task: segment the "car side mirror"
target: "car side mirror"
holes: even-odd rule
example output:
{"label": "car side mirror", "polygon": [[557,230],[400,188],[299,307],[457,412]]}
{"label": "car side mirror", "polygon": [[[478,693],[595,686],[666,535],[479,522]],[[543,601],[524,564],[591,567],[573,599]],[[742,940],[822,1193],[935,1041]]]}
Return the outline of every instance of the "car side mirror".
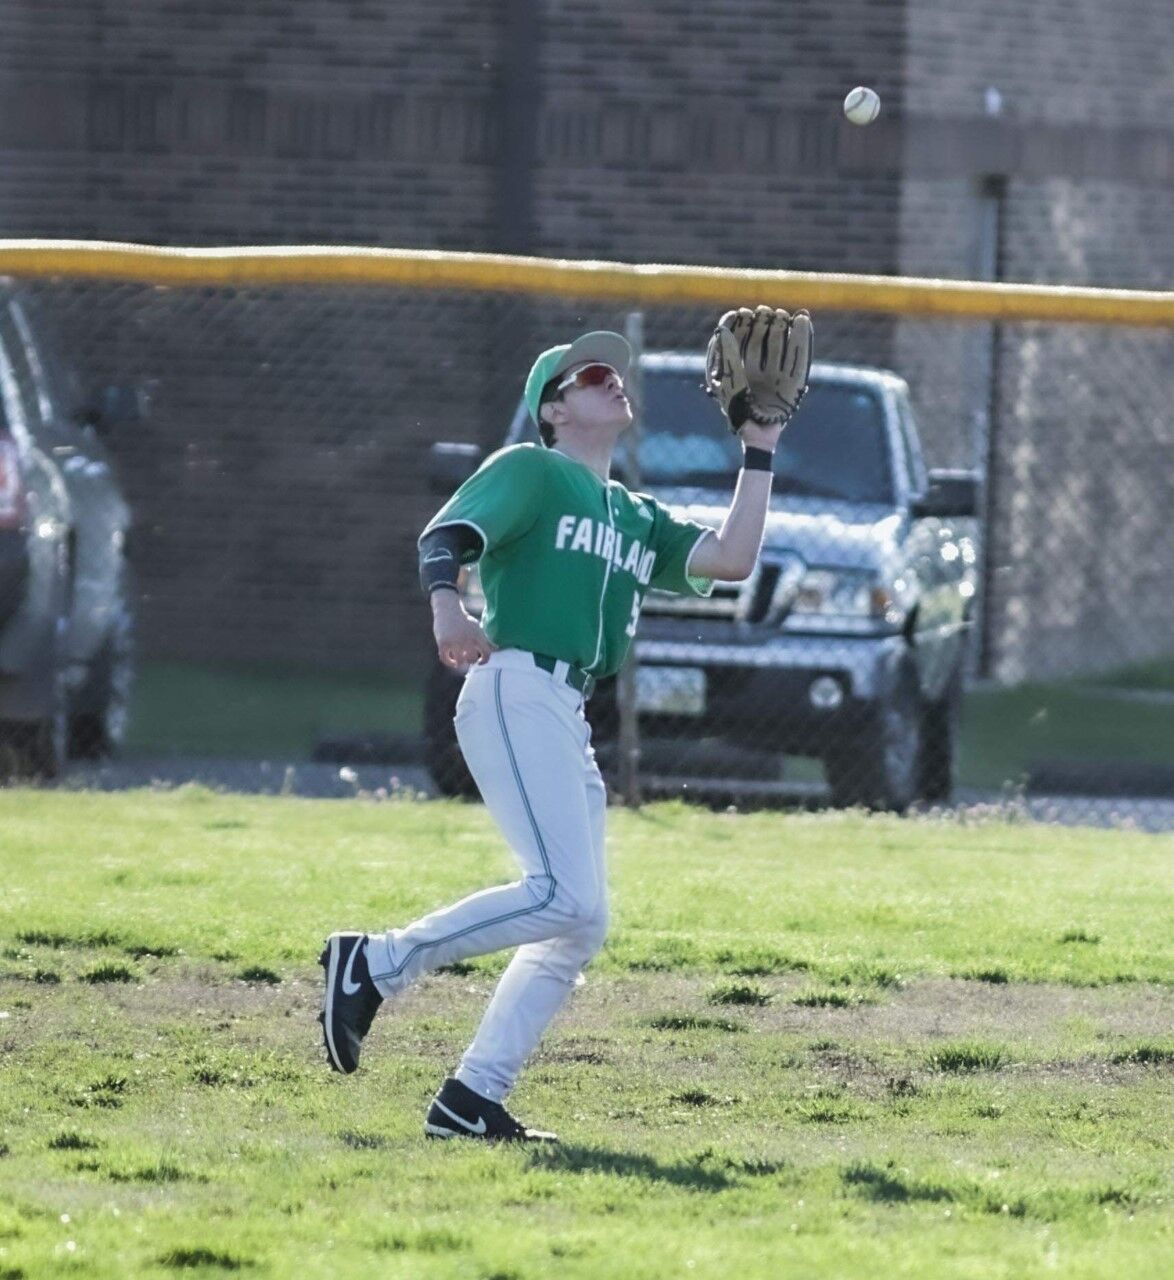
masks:
{"label": "car side mirror", "polygon": [[914,518],[964,518],[977,517],[979,509],[980,478],[976,472],[964,470],[930,470],[926,492],[912,501],[911,510]]}
{"label": "car side mirror", "polygon": [[450,494],[474,473],[482,461],[483,451],[478,445],[469,443],[437,442],[430,447],[429,472],[430,487],[434,493]]}

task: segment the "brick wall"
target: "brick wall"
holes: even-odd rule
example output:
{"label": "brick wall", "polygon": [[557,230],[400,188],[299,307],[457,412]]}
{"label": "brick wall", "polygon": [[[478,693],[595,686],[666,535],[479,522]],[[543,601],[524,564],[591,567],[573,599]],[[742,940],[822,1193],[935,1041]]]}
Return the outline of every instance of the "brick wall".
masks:
{"label": "brick wall", "polygon": [[891,87],[890,112],[900,111],[903,37],[899,3],[781,4],[768,0],[730,7],[666,2],[637,7],[610,1],[553,6],[540,66],[546,95],[537,186],[539,243],[542,253],[619,256],[625,259],[888,272],[895,268],[898,168],[881,154],[862,182],[845,182],[844,165],[859,159],[860,132],[844,122],[837,107],[847,88],[872,76]]}
{"label": "brick wall", "polygon": [[458,0],[432,5],[341,3],[336,0],[289,0],[264,6],[139,0],[131,7],[111,0],[22,1],[5,6],[0,51],[0,146],[21,168],[0,182],[0,224],[7,235],[55,234],[182,243],[253,242],[377,243],[468,247],[485,242],[498,38],[493,6]]}

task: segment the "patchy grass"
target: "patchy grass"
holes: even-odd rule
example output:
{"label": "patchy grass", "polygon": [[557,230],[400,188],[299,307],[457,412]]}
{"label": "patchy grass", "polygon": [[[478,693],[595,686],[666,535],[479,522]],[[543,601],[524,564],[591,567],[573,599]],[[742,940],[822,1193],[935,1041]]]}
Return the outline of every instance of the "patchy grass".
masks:
{"label": "patchy grass", "polygon": [[1096,945],[1100,943],[1101,939],[1099,935],[1091,933],[1083,929],[1068,929],[1061,934],[1058,940],[1061,944],[1079,944]]}
{"label": "patchy grass", "polygon": [[765,1006],[770,1003],[772,997],[771,993],[756,985],[743,983],[721,983],[714,987],[707,995],[708,1002],[715,1005]]}
{"label": "patchy grass", "polygon": [[203,1247],[172,1249],[159,1257],[158,1261],[161,1266],[178,1269],[199,1268],[211,1268],[220,1270],[237,1271],[253,1265],[252,1260],[240,1256]]}
{"label": "patchy grass", "polygon": [[946,1044],[934,1049],[928,1056],[928,1066],[933,1070],[941,1072],[955,1072],[995,1071],[1008,1060],[1007,1051],[1002,1046],[973,1042],[960,1042],[953,1044]]}
{"label": "patchy grass", "polygon": [[64,1132],[51,1138],[47,1145],[52,1150],[93,1150],[98,1147],[98,1143],[75,1132]]}
{"label": "patchy grass", "polygon": [[654,1016],[648,1019],[648,1025],[658,1030],[673,1031],[716,1031],[728,1033],[736,1033],[745,1030],[743,1025],[735,1021],[692,1014],[664,1014]]}
{"label": "patchy grass", "polygon": [[279,985],[282,980],[281,975],[269,967],[260,965],[251,965],[240,971],[238,975],[240,980],[250,983],[262,983],[270,985]]}
{"label": "patchy grass", "polygon": [[995,985],[1007,984],[1011,979],[1006,968],[993,966],[976,968],[962,971],[955,975],[960,978],[966,980],[983,982]]}
{"label": "patchy grass", "polygon": [[807,960],[760,946],[751,945],[740,947],[723,946],[716,948],[712,956],[712,962],[717,968],[737,976],[748,977],[757,977],[794,972],[805,972],[811,967]]}
{"label": "patchy grass", "polygon": [[[241,799],[188,789],[117,796],[0,793],[0,1064],[0,1277],[217,1275],[544,1280],[655,1280],[670,1276],[998,1277],[1156,1275],[1169,1244],[1174,1045],[1171,1041],[1170,839],[1006,824],[864,818],[859,815],[713,815],[667,806],[610,815],[615,932],[523,1078],[512,1104],[522,1117],[561,1132],[553,1151],[428,1143],[420,1131],[429,1096],[466,1046],[505,958],[476,958],[430,976],[379,1014],[355,1077],[335,1077],[323,1064],[317,1022],[320,940],[333,926],[396,922],[512,873],[500,840],[475,805]],[[120,966],[132,980],[83,980]]]}
{"label": "patchy grass", "polygon": [[85,931],[75,934],[63,933],[48,929],[25,929],[16,931],[17,940],[26,944],[57,949],[67,948],[86,949],[113,947],[119,946],[121,940],[119,935],[105,930]]}
{"label": "patchy grass", "polygon": [[1174,1041],[1164,1043],[1142,1043],[1113,1053],[1110,1060],[1115,1063],[1126,1063],[1167,1067],[1174,1066]]}
{"label": "patchy grass", "polygon": [[79,980],[91,984],[114,983],[132,983],[137,980],[136,975],[130,968],[125,965],[117,963],[103,963],[81,974]]}
{"label": "patchy grass", "polygon": [[668,1101],[672,1105],[678,1105],[696,1107],[728,1106],[733,1105],[736,1100],[729,1096],[719,1097],[703,1089],[697,1088],[691,1088],[670,1095]]}
{"label": "patchy grass", "polygon": [[864,1002],[864,998],[857,994],[837,989],[815,990],[803,992],[794,997],[793,1003],[801,1007],[818,1008],[832,1008],[845,1009]]}

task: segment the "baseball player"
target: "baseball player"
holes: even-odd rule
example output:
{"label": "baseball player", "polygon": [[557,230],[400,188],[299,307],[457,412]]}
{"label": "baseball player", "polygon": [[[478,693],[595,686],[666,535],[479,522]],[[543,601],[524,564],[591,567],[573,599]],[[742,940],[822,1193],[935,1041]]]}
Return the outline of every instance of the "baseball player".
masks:
{"label": "baseball player", "polygon": [[[651,496],[631,492],[608,475],[613,449],[633,417],[624,382],[632,353],[621,335],[595,331],[540,353],[529,372],[523,396],[543,443],[510,446],[490,456],[429,523],[419,539],[421,584],[430,601],[439,660],[467,673],[456,707],[455,726],[462,753],[486,804],[517,857],[522,876],[384,933],[335,932],[321,954],[326,990],[321,1018],[327,1055],[333,1069],[349,1074],[358,1068],[361,1044],[380,1005],[428,970],[501,949],[516,949],[468,1050],[433,1099],[424,1124],[428,1136],[554,1142],[555,1135],[526,1127],[504,1105],[527,1058],[605,940],[609,916],[604,847],[606,798],[583,709],[597,679],[617,672],[634,637],[644,596],[650,588],[707,595],[716,580],[742,580],[751,573],[759,552],[771,488],[773,451],[783,426],[806,390],[813,333],[808,314],[761,308],[726,312],[710,340],[705,381],[745,446],[742,468],[721,532],[677,517]],[[465,611],[456,586],[461,565],[478,562],[486,606],[480,623]]]}

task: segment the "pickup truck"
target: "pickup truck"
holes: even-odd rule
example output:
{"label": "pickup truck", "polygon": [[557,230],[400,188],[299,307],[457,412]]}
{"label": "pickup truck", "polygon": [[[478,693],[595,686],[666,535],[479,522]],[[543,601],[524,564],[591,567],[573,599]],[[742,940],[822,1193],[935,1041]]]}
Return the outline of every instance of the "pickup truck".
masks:
{"label": "pickup truck", "polygon": [[[979,481],[971,471],[927,471],[906,383],[894,371],[819,361],[812,368],[809,394],[779,440],[771,505],[759,564],[747,581],[717,584],[708,599],[649,592],[635,639],[635,695],[642,760],[689,794],[702,794],[738,760],[772,758],[777,779],[785,755],[819,759],[833,803],[901,811],[917,800],[943,801],[952,791],[957,732],[977,576],[974,519],[978,511]],[[653,352],[641,356],[635,389],[640,422],[617,453],[612,474],[690,518],[720,528],[736,479],[741,449],[716,405],[702,393],[703,357],[698,353]],[[436,664],[427,686],[425,756],[442,792],[476,795],[459,755],[451,721],[460,678]],[[618,720],[615,680],[603,682],[587,707],[602,765],[614,764]],[[437,445],[433,451],[433,478],[437,489],[450,491],[480,460],[473,446]],[[536,430],[520,404],[502,444],[538,439]],[[466,608],[477,614],[481,604],[474,570],[462,582]]]}

